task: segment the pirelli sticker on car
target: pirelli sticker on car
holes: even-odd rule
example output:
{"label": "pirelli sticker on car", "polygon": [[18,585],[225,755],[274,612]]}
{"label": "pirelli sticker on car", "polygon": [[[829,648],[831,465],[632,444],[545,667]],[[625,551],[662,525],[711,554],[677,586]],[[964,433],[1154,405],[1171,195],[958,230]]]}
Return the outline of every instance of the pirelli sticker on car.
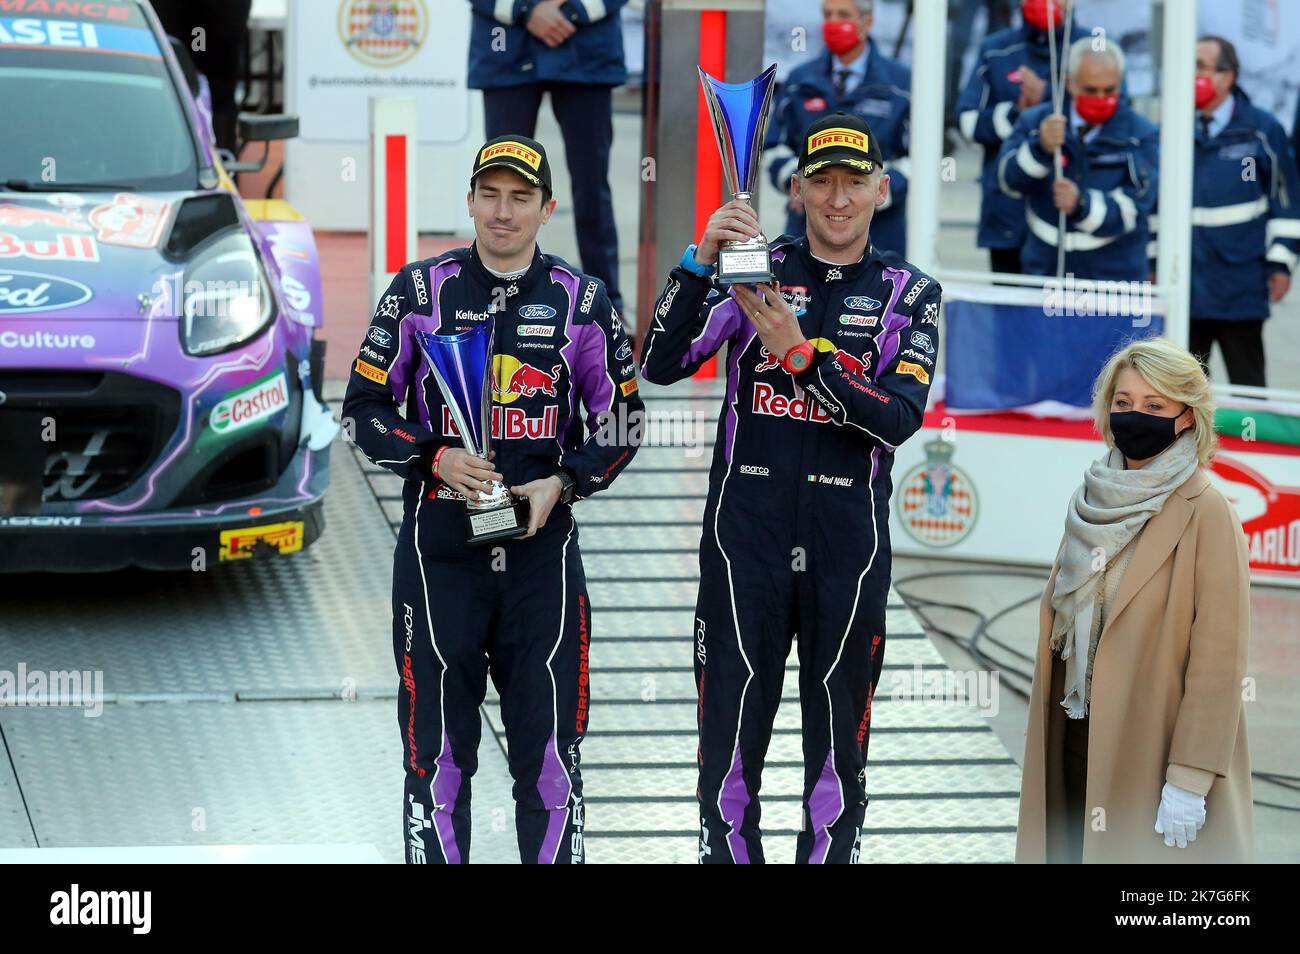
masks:
{"label": "pirelli sticker on car", "polygon": [[302,550],[304,538],[304,522],[294,521],[254,526],[221,531],[219,541],[219,560],[224,561],[249,558],[254,555],[259,543],[264,543],[276,549],[281,555]]}
{"label": "pirelli sticker on car", "polygon": [[626,397],[638,390],[638,384],[635,378],[621,383],[620,387],[623,396]]}
{"label": "pirelli sticker on car", "polygon": [[930,384],[929,374],[919,365],[911,362],[899,360],[897,367],[898,373],[911,375],[923,384]]}
{"label": "pirelli sticker on car", "polygon": [[388,372],[358,358],[355,366],[355,370],[364,377],[381,384],[386,384],[388,379]]}

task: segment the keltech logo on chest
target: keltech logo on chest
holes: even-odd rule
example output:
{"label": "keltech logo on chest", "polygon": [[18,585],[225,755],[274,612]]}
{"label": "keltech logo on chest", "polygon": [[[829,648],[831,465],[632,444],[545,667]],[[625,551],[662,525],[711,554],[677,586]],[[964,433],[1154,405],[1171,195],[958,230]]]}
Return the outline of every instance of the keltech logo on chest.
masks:
{"label": "keltech logo on chest", "polygon": [[507,155],[520,159],[536,171],[540,168],[541,156],[534,150],[521,143],[512,141],[506,141],[485,147],[480,153],[479,162],[480,166],[497,157]]}
{"label": "keltech logo on chest", "polygon": [[841,127],[836,127],[819,132],[809,138],[807,151],[809,155],[821,149],[833,146],[845,146],[860,150],[865,154],[869,151],[867,134],[858,131]]}

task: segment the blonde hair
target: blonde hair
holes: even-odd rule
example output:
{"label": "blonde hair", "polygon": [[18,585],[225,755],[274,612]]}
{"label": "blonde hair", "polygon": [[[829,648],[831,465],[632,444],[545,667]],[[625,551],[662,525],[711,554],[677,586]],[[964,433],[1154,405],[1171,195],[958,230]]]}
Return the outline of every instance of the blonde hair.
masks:
{"label": "blonde hair", "polygon": [[1205,372],[1197,358],[1165,337],[1151,337],[1132,342],[1110,358],[1094,384],[1093,407],[1095,426],[1110,448],[1115,446],[1109,423],[1109,416],[1119,373],[1126,368],[1132,368],[1159,394],[1193,409],[1193,432],[1199,461],[1203,466],[1212,459],[1218,448],[1218,439],[1214,429],[1215,408],[1210,384]]}

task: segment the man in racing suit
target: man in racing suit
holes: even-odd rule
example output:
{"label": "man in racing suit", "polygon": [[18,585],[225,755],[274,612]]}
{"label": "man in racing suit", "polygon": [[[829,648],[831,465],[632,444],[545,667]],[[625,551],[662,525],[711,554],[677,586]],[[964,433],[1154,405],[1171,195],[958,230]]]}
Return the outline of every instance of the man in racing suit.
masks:
{"label": "man in racing suit", "polygon": [[796,855],[799,862],[855,862],[866,805],[865,766],[872,696],[882,671],[890,564],[888,510],[894,449],[920,428],[938,348],[939,284],[893,254],[869,246],[870,217],[887,193],[879,151],[863,119],[840,112],[812,123],[804,136],[796,183],[809,214],[806,238],[775,240],[772,255],[776,286],[717,286],[709,279],[720,242],[758,234],[758,220],[748,205],[734,200],[715,212],[699,244],[690,246],[661,294],[642,353],[643,378],[663,385],[689,376],[726,343],[727,382],[703,523],[695,640],[699,730],[700,861],[761,862],[759,787],[792,639],[797,633],[804,761],[803,818]]}
{"label": "man in racing suit", "polygon": [[[493,139],[480,150],[472,175],[469,205],[477,233],[474,245],[402,267],[380,301],[350,376],[343,414],[365,456],[405,478],[403,519],[394,556],[392,603],[394,652],[400,678],[398,714],[404,749],[405,785],[403,833],[408,862],[464,862],[469,858],[471,781],[480,737],[480,711],[489,670],[501,698],[521,858],[526,862],[579,863],[584,857],[579,749],[588,720],[591,612],[570,502],[606,488],[637,450],[618,420],[638,420],[643,412],[629,340],[601,282],[538,250],[536,232],[554,210],[547,159],[540,143],[518,135]],[[495,325],[492,462],[468,455],[415,336],[417,330],[454,335],[490,319]],[[466,545],[465,496],[475,497],[495,478],[531,503],[528,537],[474,547]]]}

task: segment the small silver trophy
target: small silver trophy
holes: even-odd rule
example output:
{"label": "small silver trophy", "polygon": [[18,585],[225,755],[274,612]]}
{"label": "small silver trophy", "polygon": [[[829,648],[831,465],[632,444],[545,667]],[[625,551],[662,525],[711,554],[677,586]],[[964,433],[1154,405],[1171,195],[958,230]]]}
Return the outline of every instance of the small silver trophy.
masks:
{"label": "small silver trophy", "polygon": [[[749,201],[754,194],[760,169],[766,128],[775,86],[776,64],[747,83],[732,84],[721,82],[700,69],[700,81],[710,113],[728,191],[736,198]],[[719,250],[716,280],[723,284],[768,282],[773,280],[771,253],[765,238],[761,234],[752,240],[723,242]]]}

